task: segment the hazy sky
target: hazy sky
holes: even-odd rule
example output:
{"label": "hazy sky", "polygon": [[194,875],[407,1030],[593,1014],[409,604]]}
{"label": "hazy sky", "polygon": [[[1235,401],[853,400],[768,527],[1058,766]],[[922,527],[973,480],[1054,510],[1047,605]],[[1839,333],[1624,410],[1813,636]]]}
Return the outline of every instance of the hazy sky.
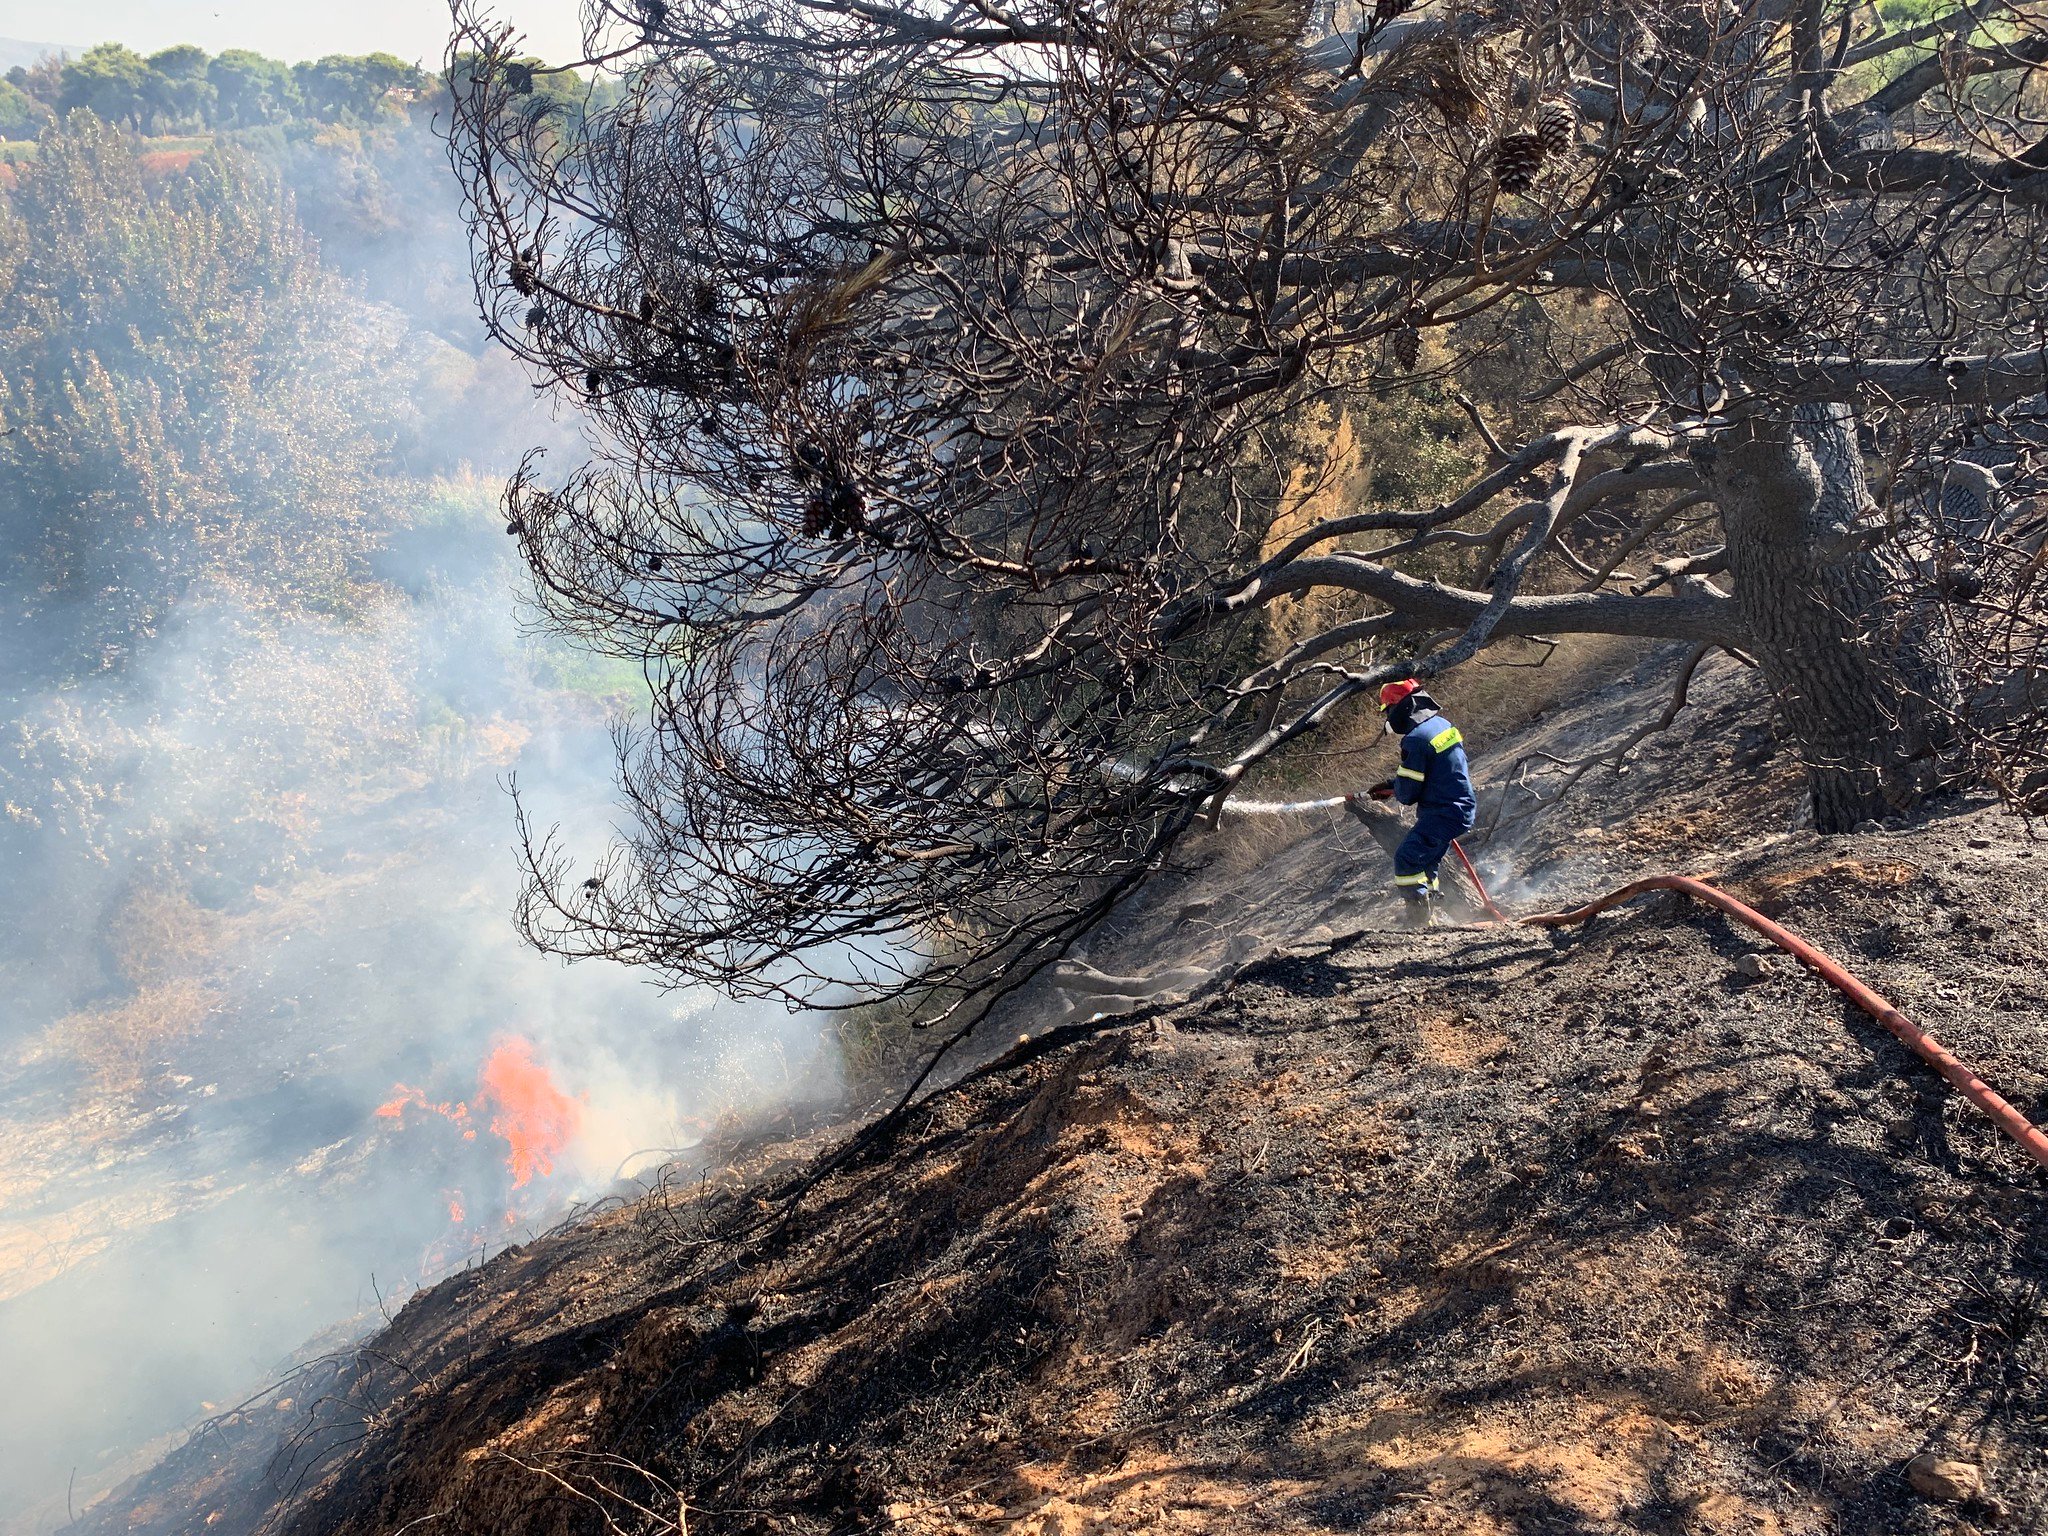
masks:
{"label": "hazy sky", "polygon": [[[411,61],[438,64],[450,25],[446,0],[343,0],[309,4],[301,0],[0,0],[0,37],[74,47],[117,40],[146,53],[188,41],[213,52],[236,46],[295,61],[327,54],[389,51]],[[493,9],[515,22],[527,35],[533,51],[551,59],[573,56],[578,49],[578,0],[499,0]]]}

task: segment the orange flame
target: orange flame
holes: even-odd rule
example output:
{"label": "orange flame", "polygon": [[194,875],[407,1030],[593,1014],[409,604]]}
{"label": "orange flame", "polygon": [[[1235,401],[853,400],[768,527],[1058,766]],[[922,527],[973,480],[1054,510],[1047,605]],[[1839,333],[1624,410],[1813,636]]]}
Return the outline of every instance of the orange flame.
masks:
{"label": "orange flame", "polygon": [[[376,1117],[403,1121],[403,1112],[410,1107],[416,1107],[438,1115],[460,1126],[466,1126],[469,1118],[468,1105],[460,1103],[436,1102],[429,1101],[423,1091],[400,1083],[394,1086],[394,1097],[374,1110]],[[465,1139],[474,1139],[474,1129],[465,1130]]]}
{"label": "orange flame", "polygon": [[[489,1129],[508,1144],[507,1164],[515,1188],[527,1186],[536,1175],[552,1175],[556,1155],[577,1135],[581,1126],[584,1104],[557,1088],[545,1067],[534,1060],[532,1043],[516,1035],[500,1038],[480,1069],[475,1114],[490,1111]],[[441,1117],[458,1128],[464,1140],[474,1141],[478,1133],[468,1102],[432,1102],[421,1089],[395,1083],[392,1097],[374,1111],[375,1117],[404,1123],[405,1112],[413,1108]],[[450,1221],[460,1226],[467,1218],[459,1191],[446,1191]],[[516,1212],[507,1211],[507,1221],[517,1221]]]}
{"label": "orange flame", "polygon": [[501,1038],[480,1070],[478,1106],[492,1108],[491,1130],[506,1140],[510,1149],[508,1159],[515,1188],[527,1185],[537,1173],[544,1176],[553,1172],[553,1159],[580,1130],[583,1105],[558,1089],[545,1068],[534,1060],[532,1044],[519,1036]]}

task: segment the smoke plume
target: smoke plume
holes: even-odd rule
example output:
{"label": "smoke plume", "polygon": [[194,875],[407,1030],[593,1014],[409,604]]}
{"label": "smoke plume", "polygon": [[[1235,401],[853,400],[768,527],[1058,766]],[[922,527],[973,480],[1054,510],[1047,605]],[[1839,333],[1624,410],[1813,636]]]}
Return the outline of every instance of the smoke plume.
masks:
{"label": "smoke plume", "polygon": [[[213,1412],[257,1389],[305,1351],[334,1347],[398,1307],[412,1287],[554,1222],[576,1204],[692,1149],[721,1120],[836,1091],[836,1065],[815,1020],[654,987],[645,977],[599,963],[567,968],[524,947],[509,923],[516,890],[510,779],[538,817],[593,850],[609,835],[614,717],[636,706],[640,676],[526,632],[519,620],[520,571],[498,522],[495,485],[533,443],[575,444],[504,367],[453,342],[475,327],[445,306],[465,259],[452,218],[419,219],[346,243],[365,314],[375,294],[425,296],[404,316],[380,305],[376,325],[406,331],[414,382],[388,488],[404,513],[379,539],[372,582],[332,609],[278,606],[227,569],[201,581],[122,671],[49,682],[21,655],[0,655],[0,825],[18,882],[0,946],[0,1350],[10,1386],[0,1403],[0,1530],[46,1532]],[[446,206],[438,147],[423,135],[377,164],[405,208]]]}

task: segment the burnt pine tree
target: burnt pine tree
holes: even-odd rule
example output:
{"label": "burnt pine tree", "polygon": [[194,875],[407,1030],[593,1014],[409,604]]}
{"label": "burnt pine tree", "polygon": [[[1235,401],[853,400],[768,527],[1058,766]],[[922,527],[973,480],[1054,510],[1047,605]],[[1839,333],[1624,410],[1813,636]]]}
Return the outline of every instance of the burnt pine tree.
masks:
{"label": "burnt pine tree", "polygon": [[[505,31],[458,5],[452,151],[471,204],[478,288],[496,334],[588,413],[597,455],[558,483],[522,475],[509,514],[555,620],[651,662],[657,709],[625,757],[633,835],[585,880],[542,838],[526,918],[543,943],[639,959],[730,986],[813,993],[821,980],[961,989],[1058,952],[1264,758],[1391,674],[1433,675],[1508,637],[1597,631],[1741,650],[1761,665],[1827,830],[1902,810],[1963,768],[1987,647],[1958,616],[1958,596],[2001,614],[2000,657],[2020,661],[2036,612],[2008,557],[2038,481],[2043,368],[2048,12],[1995,0],[1892,26],[1859,0],[1495,0],[1330,10],[1284,0],[599,0],[584,7],[589,52],[627,82],[618,104],[566,126]],[[1467,485],[1430,505],[1355,504],[1305,516],[1299,421],[1424,369],[1451,383],[1509,335],[1545,365],[1520,408],[1471,421],[1489,456]],[[1328,618],[1280,644],[1266,618],[1283,598]]]}

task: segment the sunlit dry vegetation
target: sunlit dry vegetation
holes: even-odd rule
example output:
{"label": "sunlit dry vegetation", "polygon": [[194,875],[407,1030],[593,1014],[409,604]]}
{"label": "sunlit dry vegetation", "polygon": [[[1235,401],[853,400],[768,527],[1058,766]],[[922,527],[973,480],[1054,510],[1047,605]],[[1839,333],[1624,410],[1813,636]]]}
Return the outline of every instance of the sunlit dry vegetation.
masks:
{"label": "sunlit dry vegetation", "polygon": [[[433,347],[320,257],[275,166],[231,145],[204,149],[180,172],[150,171],[147,149],[81,109],[46,130],[13,195],[0,200],[0,473],[8,486],[0,554],[0,869],[10,887],[40,891],[0,956],[28,1018],[62,1016],[45,1041],[73,1053],[100,1088],[125,1093],[161,1072],[206,1020],[221,1028],[222,949],[258,942],[240,917],[282,897],[353,841],[370,857],[389,841],[375,818],[418,821],[436,789],[506,773],[534,727],[508,718],[504,687],[463,694],[453,680],[492,665],[596,729],[627,683],[596,662],[513,640],[502,573],[486,581],[494,485],[473,472],[415,474],[401,456],[426,425],[444,428],[480,369],[454,347]],[[444,631],[466,604],[481,622],[460,640]],[[459,642],[465,666],[435,668]]]}

